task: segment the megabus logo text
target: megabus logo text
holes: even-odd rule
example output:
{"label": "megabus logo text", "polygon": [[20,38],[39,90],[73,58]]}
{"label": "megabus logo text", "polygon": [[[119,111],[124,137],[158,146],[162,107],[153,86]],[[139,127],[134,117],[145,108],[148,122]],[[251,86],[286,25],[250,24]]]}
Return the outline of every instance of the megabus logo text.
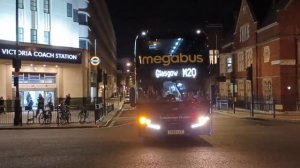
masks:
{"label": "megabus logo text", "polygon": [[165,66],[169,66],[171,64],[191,63],[203,63],[204,61],[203,55],[198,54],[189,55],[185,55],[180,53],[179,55],[168,55],[158,56],[160,55],[154,56],[139,56],[139,62],[141,65],[146,64],[161,64]]}

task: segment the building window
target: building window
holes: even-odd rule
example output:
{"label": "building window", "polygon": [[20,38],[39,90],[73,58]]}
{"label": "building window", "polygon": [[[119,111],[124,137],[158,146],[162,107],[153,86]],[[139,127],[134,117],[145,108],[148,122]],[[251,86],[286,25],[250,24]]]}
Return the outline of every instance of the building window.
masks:
{"label": "building window", "polygon": [[246,24],[240,27],[240,42],[244,42],[248,40],[250,36],[249,28],[249,24]]}
{"label": "building window", "polygon": [[74,22],[78,22],[78,11],[79,10],[75,9],[73,11],[73,20]]}
{"label": "building window", "polygon": [[80,49],[87,50],[88,49],[88,45],[86,40],[82,39],[80,39],[79,43],[79,47]]}
{"label": "building window", "polygon": [[244,100],[245,93],[244,84],[244,80],[238,80],[238,87],[237,85],[238,89],[238,99],[240,100]]}
{"label": "building window", "polygon": [[227,65],[227,73],[231,73],[233,71],[233,67],[232,58],[231,56],[229,57],[228,57],[226,61]]}
{"label": "building window", "polygon": [[45,44],[51,45],[50,44],[50,32],[48,31],[44,31],[44,40]]}
{"label": "building window", "polygon": [[244,57],[244,52],[239,52],[238,55],[238,72],[244,71],[245,70],[244,65],[245,64]]}
{"label": "building window", "polygon": [[30,3],[31,11],[37,11],[37,0],[31,0]]}
{"label": "building window", "polygon": [[270,61],[270,51],[271,53],[270,48],[269,46],[265,46],[263,49],[263,51],[264,63],[266,63]]}
{"label": "building window", "polygon": [[220,57],[220,74],[225,74],[226,72],[226,57]]}
{"label": "building window", "polygon": [[31,43],[37,43],[37,30],[35,29],[31,29]]}
{"label": "building window", "polygon": [[24,0],[18,0],[18,8],[20,9],[24,9]]}
{"label": "building window", "polygon": [[216,64],[219,62],[217,60],[219,56],[219,50],[209,50],[209,54],[210,64]]}
{"label": "building window", "polygon": [[228,97],[228,95],[229,91],[228,93],[229,83],[225,82],[220,82],[219,85],[219,91],[221,100],[223,97],[224,99]]}
{"label": "building window", "polygon": [[245,62],[247,67],[248,67],[252,66],[250,65],[253,64],[253,52],[252,48],[247,50],[246,49],[245,55],[246,53],[246,62]]}
{"label": "building window", "polygon": [[[24,84],[55,84],[56,82],[56,74],[48,73],[20,73],[19,76],[19,83]],[[12,73],[12,84],[14,80],[14,75]]]}
{"label": "building window", "polygon": [[265,100],[271,100],[272,96],[272,79],[270,78],[265,78],[261,81],[263,82],[262,86],[263,88],[262,87],[263,91],[263,96]]}
{"label": "building window", "polygon": [[24,42],[24,28],[20,27],[18,29],[18,41],[20,42]]}
{"label": "building window", "polygon": [[79,24],[83,25],[87,25],[88,24],[87,21],[88,23],[87,19],[88,21],[86,14],[80,13],[78,15],[78,20]]}
{"label": "building window", "polygon": [[73,13],[72,8],[72,4],[71,3],[67,3],[67,17],[72,17],[72,11]]}
{"label": "building window", "polygon": [[45,13],[49,14],[50,12],[50,0],[44,0],[44,13]]}

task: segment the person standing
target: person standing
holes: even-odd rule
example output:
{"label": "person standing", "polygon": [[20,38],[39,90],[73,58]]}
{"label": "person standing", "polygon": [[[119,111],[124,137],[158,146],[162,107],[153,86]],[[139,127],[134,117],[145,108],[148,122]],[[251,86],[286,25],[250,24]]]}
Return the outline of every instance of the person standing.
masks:
{"label": "person standing", "polygon": [[4,113],[4,99],[1,95],[0,100],[0,113]]}
{"label": "person standing", "polygon": [[70,93],[66,95],[65,104],[68,106],[70,106],[70,99],[71,101]]}

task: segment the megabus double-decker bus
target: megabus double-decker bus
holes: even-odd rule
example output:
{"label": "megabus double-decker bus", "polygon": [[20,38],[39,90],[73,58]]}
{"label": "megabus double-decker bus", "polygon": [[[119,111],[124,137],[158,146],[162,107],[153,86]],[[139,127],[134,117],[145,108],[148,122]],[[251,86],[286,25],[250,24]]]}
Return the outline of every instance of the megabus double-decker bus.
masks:
{"label": "megabus double-decker bus", "polygon": [[209,87],[208,83],[209,79],[209,59],[207,45],[207,39],[204,33],[198,34],[185,34],[173,35],[175,34],[153,35],[149,34],[138,38],[136,42],[136,54],[135,58],[136,68],[136,102],[137,122],[139,134],[143,136],[157,136],[190,135],[194,136],[203,135],[210,135],[212,130],[211,120],[211,114],[209,96]]}

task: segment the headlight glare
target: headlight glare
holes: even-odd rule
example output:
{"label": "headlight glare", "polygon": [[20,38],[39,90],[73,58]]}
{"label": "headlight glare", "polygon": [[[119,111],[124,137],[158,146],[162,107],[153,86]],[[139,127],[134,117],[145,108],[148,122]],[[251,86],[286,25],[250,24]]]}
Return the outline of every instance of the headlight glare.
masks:
{"label": "headlight glare", "polygon": [[142,116],[139,118],[139,123],[142,125],[147,125],[151,123],[151,120],[146,117]]}
{"label": "headlight glare", "polygon": [[191,127],[191,128],[195,128],[200,127],[204,125],[208,122],[210,118],[207,116],[200,116],[198,119],[197,123],[192,124]]}

